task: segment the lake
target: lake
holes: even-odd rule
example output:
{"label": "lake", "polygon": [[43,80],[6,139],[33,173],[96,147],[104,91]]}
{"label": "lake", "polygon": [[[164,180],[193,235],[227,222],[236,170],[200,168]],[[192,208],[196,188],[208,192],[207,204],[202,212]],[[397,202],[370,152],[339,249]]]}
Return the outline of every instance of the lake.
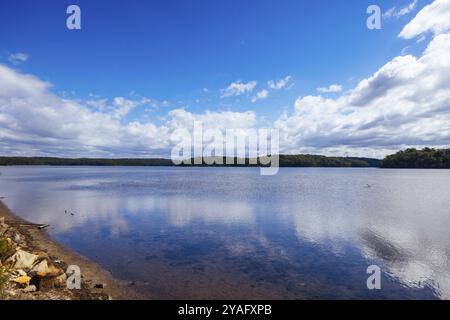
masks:
{"label": "lake", "polygon": [[[49,234],[58,242],[98,263],[119,279],[128,281],[134,289],[153,299],[435,299],[450,299],[450,170],[393,170],[369,169],[282,168],[277,176],[260,176],[258,168],[101,167],[0,167],[0,195],[7,206],[19,216],[32,222],[50,224]],[[367,267],[378,265],[382,269],[381,290],[367,290]]]}

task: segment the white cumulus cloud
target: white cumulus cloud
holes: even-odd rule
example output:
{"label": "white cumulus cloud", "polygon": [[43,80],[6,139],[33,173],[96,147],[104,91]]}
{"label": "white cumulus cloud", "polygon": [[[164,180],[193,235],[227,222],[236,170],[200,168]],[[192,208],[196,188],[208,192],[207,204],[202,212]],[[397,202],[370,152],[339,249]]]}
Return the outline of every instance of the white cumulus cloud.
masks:
{"label": "white cumulus cloud", "polygon": [[265,99],[268,98],[269,94],[269,91],[265,89],[264,89],[260,91],[252,98],[252,103],[254,103],[258,101],[259,100]]}
{"label": "white cumulus cloud", "polygon": [[403,29],[399,35],[402,38],[407,39],[411,39],[423,34],[427,32],[433,32],[434,34],[438,34],[446,32],[450,30],[450,0],[437,0],[423,8],[412,21],[409,22]]}
{"label": "white cumulus cloud", "polygon": [[317,88],[317,91],[321,93],[336,93],[341,92],[343,88],[342,85],[334,84],[333,84],[328,87],[323,87]]}
{"label": "white cumulus cloud", "polygon": [[16,64],[18,64],[27,61],[29,57],[28,54],[20,52],[18,53],[14,53],[9,55],[8,59],[11,63]]}
{"label": "white cumulus cloud", "polygon": [[291,82],[292,78],[292,76],[286,76],[285,78],[277,81],[270,80],[268,83],[269,88],[275,90],[279,90],[284,88]]}
{"label": "white cumulus cloud", "polygon": [[74,100],[61,98],[50,91],[52,85],[32,75],[24,74],[4,65],[0,65],[0,155],[47,155],[71,157],[134,157],[169,156],[172,145],[171,132],[182,127],[191,132],[194,121],[202,121],[205,127],[225,129],[230,128],[246,129],[256,125],[257,121],[255,112],[208,112],[195,114],[182,109],[176,109],[169,112],[166,121],[159,125],[149,122],[132,121],[125,123],[121,119],[136,107],[147,104],[151,101],[146,98],[131,100],[121,97],[115,97],[110,105],[104,100],[90,100],[85,103]]}
{"label": "white cumulus cloud", "polygon": [[240,81],[236,81],[238,82],[231,83],[226,89],[221,90],[222,94],[222,98],[234,96],[239,96],[243,94],[252,92],[258,83],[255,81],[251,81],[247,83],[244,83]]}
{"label": "white cumulus cloud", "polygon": [[393,7],[387,11],[383,14],[383,17],[389,19],[389,18],[398,17],[396,18],[404,16],[412,12],[416,7],[418,3],[418,0],[415,0],[409,4],[408,5],[397,10],[396,7]]}
{"label": "white cumulus cloud", "polygon": [[295,111],[291,114],[286,114],[275,122],[280,130],[282,140],[279,144],[288,152],[318,152],[329,154],[342,154],[346,152],[353,154],[381,156],[409,146],[421,147],[425,146],[448,147],[450,143],[450,63],[450,34],[439,34],[433,39],[420,57],[409,55],[396,57],[387,63],[371,76],[363,80],[352,90],[334,99],[326,98],[322,96],[311,96],[299,97],[295,104]]}

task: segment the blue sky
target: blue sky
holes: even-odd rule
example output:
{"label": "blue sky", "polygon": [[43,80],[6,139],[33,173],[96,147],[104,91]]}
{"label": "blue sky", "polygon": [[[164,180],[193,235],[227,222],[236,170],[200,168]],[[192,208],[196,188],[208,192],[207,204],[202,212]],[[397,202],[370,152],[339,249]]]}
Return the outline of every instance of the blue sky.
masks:
{"label": "blue sky", "polygon": [[[70,31],[65,28],[66,7],[74,1],[4,1],[0,14],[1,43],[4,61],[10,52],[26,52],[31,58],[19,68],[53,83],[55,92],[75,92],[78,97],[86,97],[91,93],[105,97],[127,96],[132,91],[153,99],[170,101],[175,106],[188,106],[192,110],[231,108],[237,110],[257,109],[270,115],[281,112],[282,107],[291,105],[299,95],[314,93],[317,87],[323,87],[337,82],[348,88],[375,70],[387,60],[399,54],[409,43],[395,39],[408,17],[387,22],[381,32],[366,29],[366,8],[373,2],[360,0],[340,1],[218,1],[76,1],[82,11],[82,31]],[[253,106],[248,97],[235,101],[218,99],[218,91],[236,80],[246,82],[256,80],[262,89],[267,81],[281,79],[291,74],[296,84],[287,92],[277,93]],[[398,4],[408,5],[407,1],[381,1],[380,6],[386,10]],[[202,92],[205,87],[209,92]]]}
{"label": "blue sky", "polygon": [[[278,1],[261,0],[255,1],[216,0],[170,1],[155,0],[149,1],[30,1],[3,1],[0,5],[0,63],[20,74],[29,74],[53,85],[48,90],[60,98],[83,102],[86,108],[95,108],[85,101],[104,101],[107,106],[117,97],[132,100],[147,99],[124,115],[120,120],[126,124],[133,121],[150,122],[157,126],[164,125],[171,110],[183,109],[196,115],[207,112],[254,112],[263,123],[274,123],[285,113],[292,113],[295,103],[301,97],[320,94],[325,97],[335,98],[347,91],[356,88],[361,81],[369,77],[395,57],[408,54],[420,56],[429,42],[399,38],[399,34],[417,13],[434,1],[376,1],[384,13],[395,7],[396,12],[415,3],[407,13],[383,18],[381,30],[369,30],[366,26],[366,9],[373,1],[356,0],[334,1],[327,0],[311,1],[288,0]],[[66,9],[69,4],[78,4],[82,14],[82,30],[68,30],[65,25]],[[233,83],[255,84],[243,94],[224,97],[224,91]],[[334,84],[338,85],[341,92],[318,92],[317,88],[326,88]],[[288,80],[282,88],[272,89],[267,82],[283,80]],[[28,58],[13,62],[11,55],[23,52]],[[255,99],[256,95],[264,90],[263,99]]]}

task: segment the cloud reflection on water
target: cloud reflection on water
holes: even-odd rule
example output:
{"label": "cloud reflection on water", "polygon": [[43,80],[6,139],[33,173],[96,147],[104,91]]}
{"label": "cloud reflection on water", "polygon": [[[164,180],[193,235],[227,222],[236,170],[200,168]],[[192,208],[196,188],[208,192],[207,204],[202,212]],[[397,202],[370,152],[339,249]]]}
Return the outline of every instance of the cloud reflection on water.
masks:
{"label": "cloud reflection on water", "polygon": [[[351,247],[356,248],[368,264],[378,263],[386,273],[404,285],[413,288],[432,287],[440,298],[450,299],[450,251],[448,247],[450,240],[450,218],[447,211],[450,194],[450,176],[448,172],[349,170],[285,170],[269,185],[249,171],[239,171],[224,175],[224,170],[210,171],[204,176],[184,172],[159,177],[151,172],[142,172],[144,181],[134,188],[128,187],[127,179],[135,178],[136,172],[111,177],[82,175],[78,178],[56,179],[49,182],[38,178],[14,180],[23,173],[13,170],[1,177],[10,181],[7,188],[0,187],[1,194],[7,196],[6,203],[23,217],[35,222],[51,224],[53,233],[60,237],[87,226],[93,235],[107,229],[112,239],[130,236],[138,226],[136,221],[147,221],[197,233],[199,228],[221,230],[211,236],[221,243],[223,248],[235,256],[259,257],[271,263],[282,261],[287,265],[295,262],[289,247],[284,245],[292,227],[299,245],[306,243],[343,258]],[[280,228],[274,239],[272,228]],[[195,186],[197,190],[189,190],[186,186]],[[49,169],[41,171],[43,178]],[[179,181],[184,181],[183,187],[179,187]],[[214,185],[208,184],[207,180],[214,181]],[[372,187],[364,188],[369,181]],[[248,182],[254,179],[255,186]]]}

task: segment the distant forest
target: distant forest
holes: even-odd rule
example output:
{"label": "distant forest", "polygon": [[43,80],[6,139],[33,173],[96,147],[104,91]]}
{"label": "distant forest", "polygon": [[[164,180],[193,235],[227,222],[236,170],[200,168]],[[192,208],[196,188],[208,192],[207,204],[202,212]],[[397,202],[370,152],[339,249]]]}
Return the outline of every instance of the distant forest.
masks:
{"label": "distant forest", "polygon": [[386,157],[385,159],[380,162],[380,167],[385,168],[414,168],[437,169],[450,169],[450,149],[438,149],[426,148],[419,150],[411,148]]}
{"label": "distant forest", "polygon": [[124,159],[80,158],[75,159],[67,158],[43,157],[0,157],[0,165],[39,165],[62,166],[172,166],[173,164],[171,160],[165,159]]}
{"label": "distant forest", "polygon": [[348,157],[330,157],[314,155],[280,155],[280,166],[283,167],[378,167],[380,163],[379,159],[368,158]]}
{"label": "distant forest", "polygon": [[[41,157],[0,157],[0,165],[39,165],[62,166],[174,166],[173,162],[169,159],[101,159],[85,158],[73,159],[63,158]],[[378,167],[380,160],[368,158],[332,157],[312,155],[280,155],[280,167]],[[246,163],[242,165],[235,164],[234,166],[251,166],[248,159],[242,159]],[[194,165],[194,159],[191,160],[192,165],[182,165],[185,166],[206,166],[206,163]],[[238,163],[237,158],[233,158],[233,163]],[[222,162],[225,163],[225,157]]]}
{"label": "distant forest", "polygon": [[[386,157],[384,160],[370,158],[348,157],[331,157],[315,155],[280,155],[280,167],[370,167],[393,168],[423,168],[450,169],[450,149],[436,149],[426,148],[422,150],[412,149],[408,149]],[[81,158],[77,159],[46,157],[0,157],[0,166],[15,165],[39,165],[62,166],[174,166],[173,162],[169,159],[134,159],[130,158],[118,159],[107,159]],[[245,159],[243,165],[232,165],[235,166],[250,166],[249,159]],[[182,165],[185,166],[206,166],[205,161],[203,164],[193,165]],[[237,158],[234,158],[232,162],[237,163]],[[194,164],[194,158],[190,161]]]}

